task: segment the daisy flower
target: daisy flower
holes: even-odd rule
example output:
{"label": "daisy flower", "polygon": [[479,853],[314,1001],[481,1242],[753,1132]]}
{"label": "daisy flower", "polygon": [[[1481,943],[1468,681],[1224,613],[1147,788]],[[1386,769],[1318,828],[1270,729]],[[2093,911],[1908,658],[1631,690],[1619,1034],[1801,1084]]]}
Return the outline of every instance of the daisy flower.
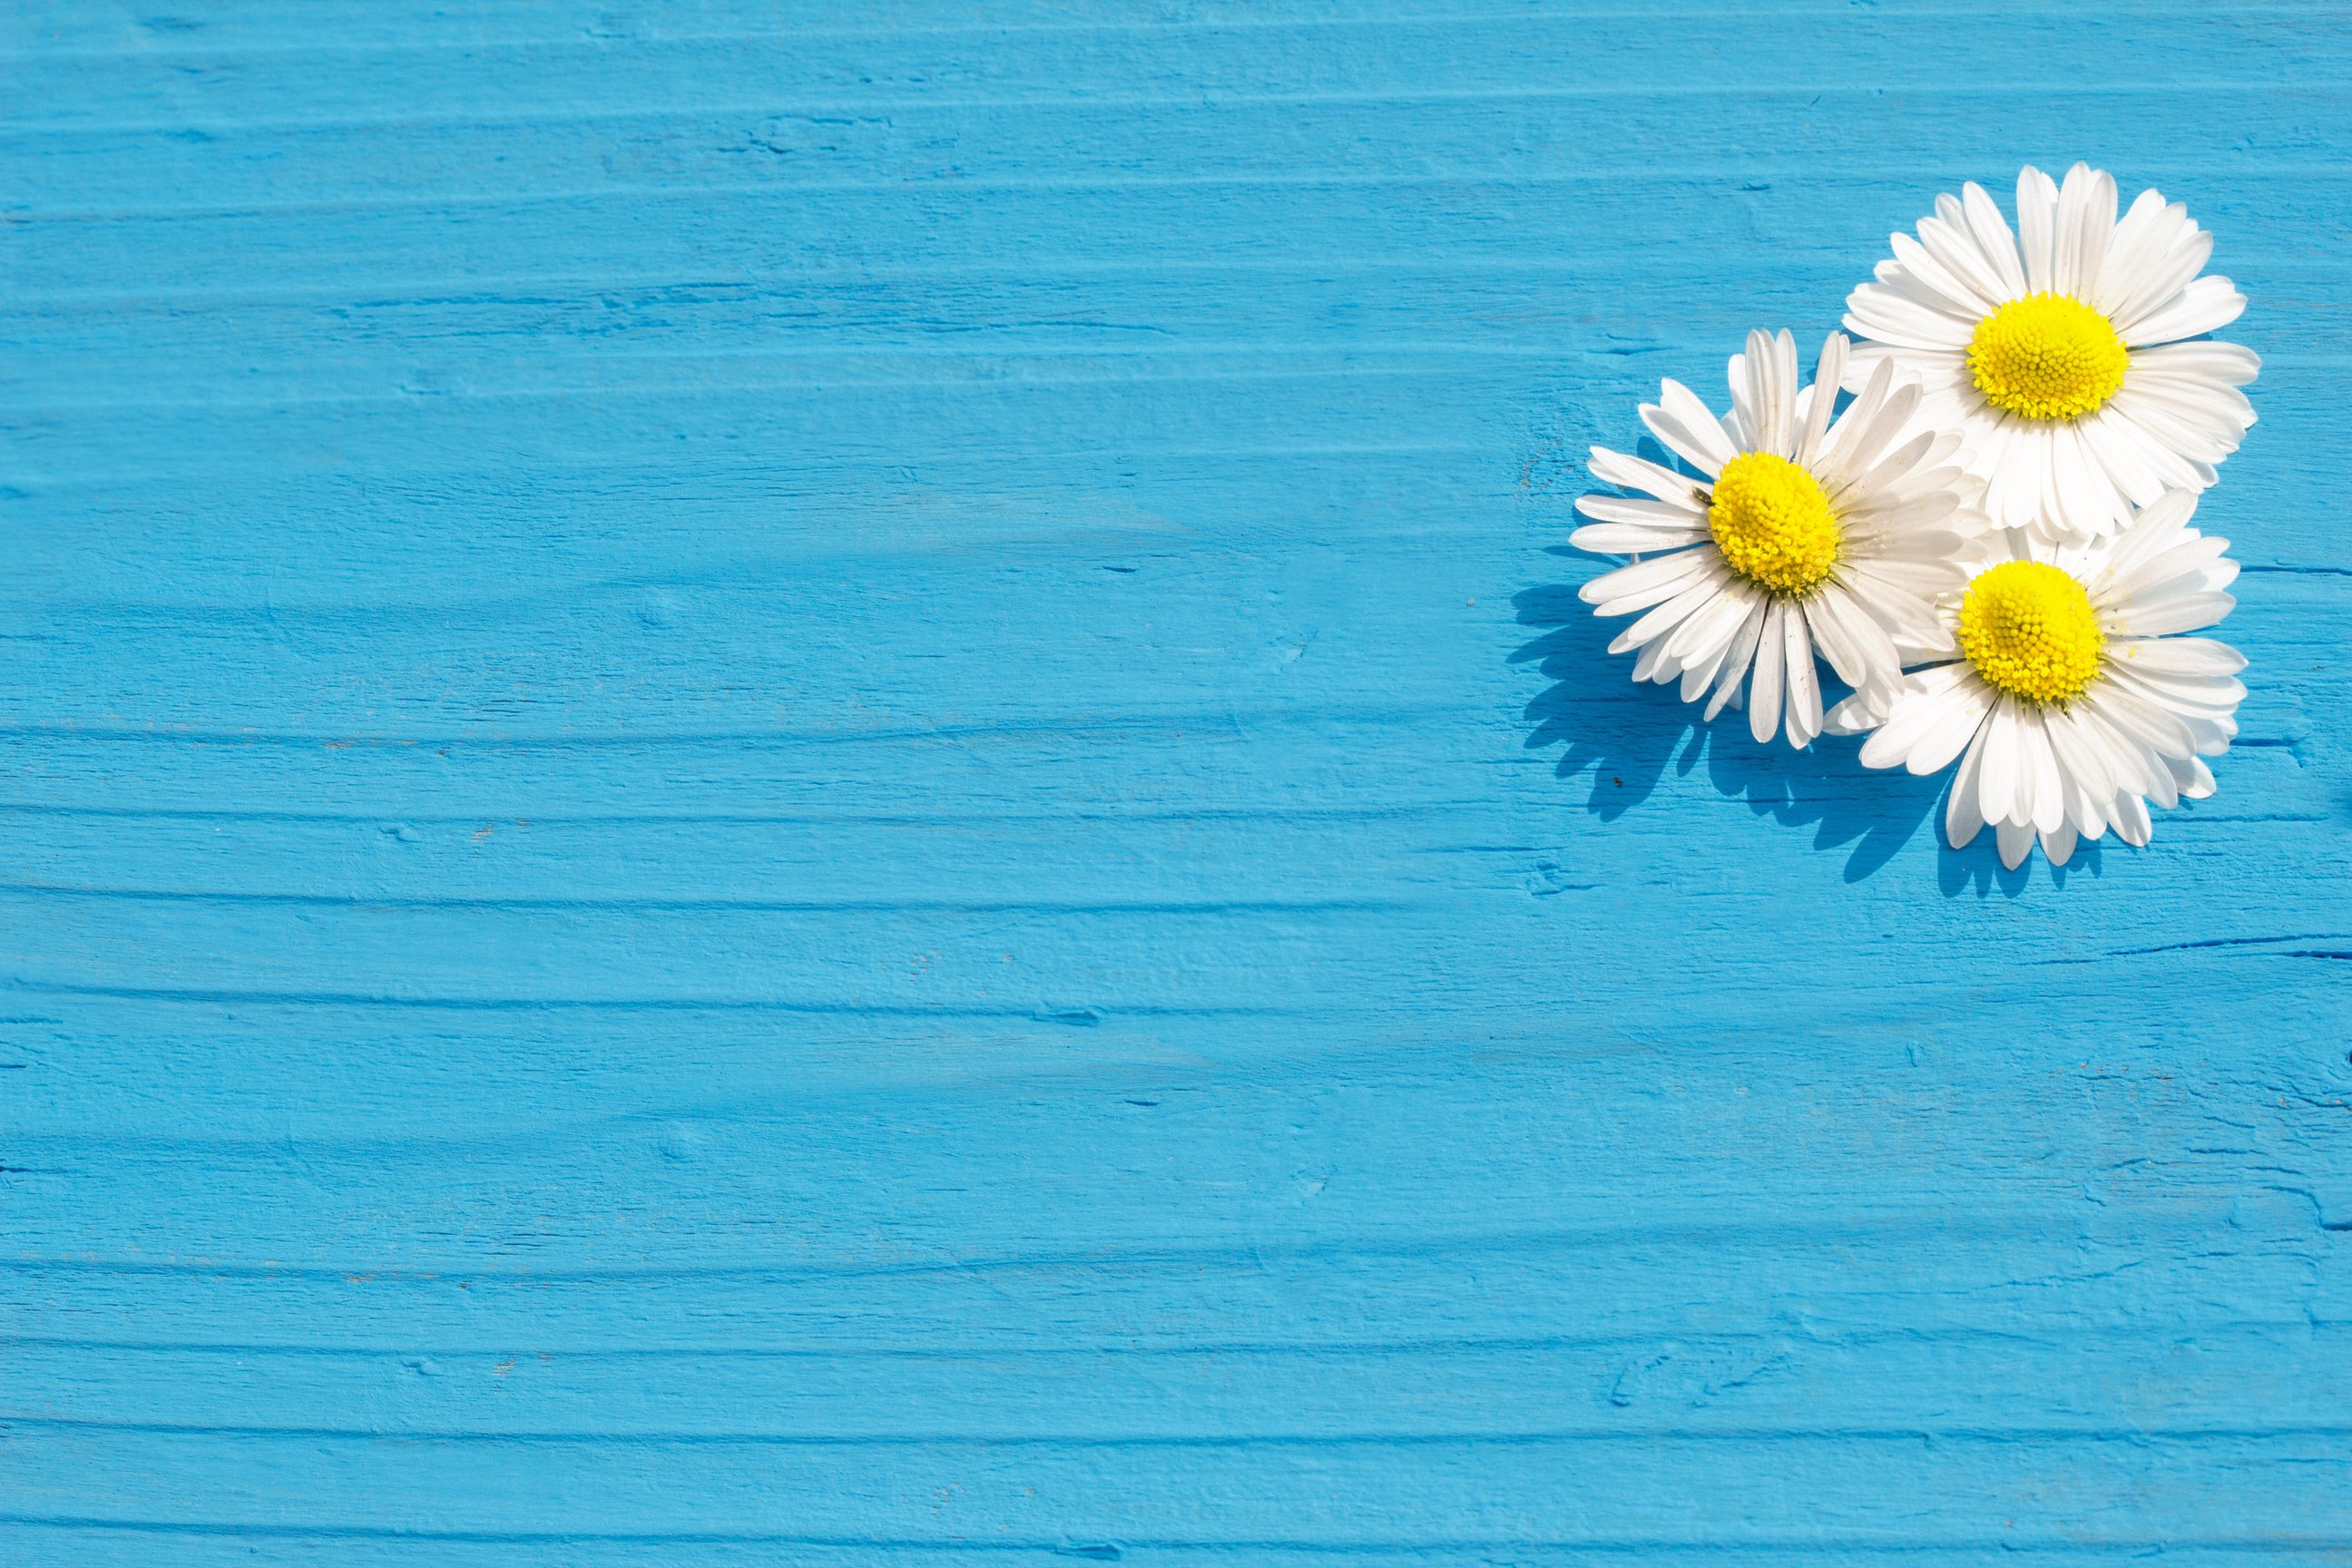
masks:
{"label": "daisy flower", "polygon": [[1850,389],[1888,360],[1924,387],[1923,420],[1964,430],[1968,468],[1988,484],[1984,509],[1999,526],[2031,530],[2051,542],[2109,534],[2170,489],[2203,490],[2256,417],[2241,387],[2256,377],[2259,357],[2237,344],[2189,341],[2236,320],[2246,302],[2227,278],[2197,276],[2211,252],[2211,236],[2153,189],[2142,192],[2118,224],[2114,177],[2077,163],[2059,187],[2036,168],[2025,167],[2017,182],[2017,236],[1979,185],[1937,197],[1936,214],[1917,224],[1917,239],[1893,235],[1894,256],[1848,298],[1843,325],[1859,338],[1846,365]]}
{"label": "daisy flower", "polygon": [[2215,783],[2201,757],[2221,754],[2235,733],[2243,657],[2220,641],[2175,635],[2213,625],[2235,605],[2225,591],[2239,568],[2223,555],[2229,542],[2188,526],[2197,498],[2176,489],[2138,513],[2119,534],[2058,547],[2012,533],[1990,555],[1944,607],[1959,658],[1909,673],[1890,706],[1860,692],[1831,713],[1827,728],[1843,734],[1876,727],[1860,752],[1864,765],[1928,774],[1958,761],[1947,808],[1947,838],[1963,848],[1990,822],[2004,866],[2021,865],[2037,835],[2052,865],[2064,865],[2080,837],[2097,839],[2109,826],[2136,847],[2150,838],[2149,799],[2163,806],[2211,795]]}
{"label": "daisy flower", "polygon": [[1670,379],[1639,416],[1654,436],[1704,478],[1596,446],[1589,466],[1598,479],[1649,497],[1587,495],[1576,506],[1594,521],[1570,536],[1580,549],[1634,555],[1635,563],[1598,576],[1579,591],[1601,617],[1645,612],[1610,645],[1612,654],[1639,649],[1633,679],[1664,683],[1678,679],[1685,702],[1709,691],[1706,718],[1744,701],[1759,742],[1784,728],[1791,746],[1806,746],[1823,727],[1815,650],[1848,685],[1892,700],[1905,659],[1950,648],[1932,604],[1964,582],[1963,537],[1984,525],[1968,507],[1969,482],[1952,458],[1959,436],[1912,429],[1920,390],[1895,383],[1893,365],[1882,364],[1835,423],[1830,417],[1849,348],[1842,333],[1827,338],[1811,385],[1800,389],[1795,340],[1785,330],[1775,338],[1756,331],[1727,366],[1734,407],[1719,421],[1692,390]]}

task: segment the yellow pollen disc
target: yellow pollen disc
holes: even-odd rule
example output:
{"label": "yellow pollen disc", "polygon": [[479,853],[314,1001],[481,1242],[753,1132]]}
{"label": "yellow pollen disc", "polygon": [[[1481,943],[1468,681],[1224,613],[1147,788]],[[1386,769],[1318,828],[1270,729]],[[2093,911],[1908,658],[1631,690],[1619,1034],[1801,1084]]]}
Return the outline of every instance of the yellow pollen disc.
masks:
{"label": "yellow pollen disc", "polygon": [[2071,420],[2097,410],[2121,387],[2128,362],[2126,348],[2105,316],[2069,296],[2042,291],[2005,303],[1978,323],[1966,357],[1976,385],[1994,406],[2025,418],[2048,422]]}
{"label": "yellow pollen disc", "polygon": [[1779,595],[1798,596],[1810,591],[1828,576],[1837,559],[1842,537],[1823,489],[1804,468],[1772,453],[1752,452],[1739,455],[1724,466],[1714,486],[1708,517],[1713,538],[1724,560],[1735,573]]}
{"label": "yellow pollen disc", "polygon": [[2103,637],[2086,591],[2074,577],[2057,567],[2041,563],[2013,561],[1994,566],[1977,575],[1967,589],[1959,612],[1958,634],[1962,651],[1981,678],[1997,689],[2037,704],[2067,702],[2085,689],[2098,672]]}

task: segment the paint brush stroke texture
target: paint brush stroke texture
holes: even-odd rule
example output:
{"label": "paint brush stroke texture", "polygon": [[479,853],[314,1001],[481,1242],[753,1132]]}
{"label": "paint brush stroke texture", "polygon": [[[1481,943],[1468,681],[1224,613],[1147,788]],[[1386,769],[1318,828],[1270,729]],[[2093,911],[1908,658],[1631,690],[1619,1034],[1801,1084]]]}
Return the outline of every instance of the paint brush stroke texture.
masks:
{"label": "paint brush stroke texture", "polygon": [[[2352,1562],[2352,910],[2351,571],[2340,524],[2352,343],[2352,27],[2324,5],[1669,4],[959,5],[131,4],[17,4],[0,28],[0,1559],[14,1563],[1628,1563],[1728,1564]],[[1598,569],[1564,547],[1587,445],[1638,441],[1629,411],[1666,376],[1703,381],[1754,325],[1819,340],[1886,242],[1938,189],[2081,156],[2191,203],[2245,292],[2263,420],[2200,512],[2248,564],[2227,634],[2252,658],[2243,740],[2147,852],[2093,846],[2062,874],[1940,847],[1936,782],[1866,773],[1837,740],[1792,756],[1629,684],[1574,593]]]}

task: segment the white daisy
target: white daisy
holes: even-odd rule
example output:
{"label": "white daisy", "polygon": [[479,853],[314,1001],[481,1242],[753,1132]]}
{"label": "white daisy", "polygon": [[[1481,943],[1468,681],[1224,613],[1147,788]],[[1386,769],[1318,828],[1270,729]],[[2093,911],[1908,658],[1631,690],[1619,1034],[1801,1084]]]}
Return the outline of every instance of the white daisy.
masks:
{"label": "white daisy", "polygon": [[1570,536],[1580,549],[1634,555],[1635,563],[1595,578],[1579,592],[1604,617],[1647,611],[1611,644],[1612,654],[1640,648],[1633,678],[1663,683],[1679,679],[1685,702],[1713,687],[1705,717],[1746,701],[1759,742],[1784,726],[1791,746],[1804,747],[1822,730],[1822,708],[1813,657],[1816,648],[1847,684],[1892,700],[1904,660],[1951,648],[1932,604],[1964,582],[1963,537],[1984,524],[1966,505],[1971,486],[1954,462],[1959,436],[1913,429],[1918,388],[1895,385],[1892,365],[1883,365],[1833,425],[1830,417],[1849,344],[1841,333],[1827,338],[1811,386],[1800,389],[1795,341],[1751,331],[1746,353],[1728,361],[1733,410],[1719,421],[1688,387],[1665,380],[1659,405],[1640,407],[1643,424],[1705,479],[1601,447],[1592,447],[1590,468],[1599,479],[1655,499],[1590,494],[1576,504],[1594,522]]}
{"label": "white daisy", "polygon": [[2221,754],[2235,733],[2243,657],[2220,641],[2173,635],[2213,625],[2235,605],[2226,589],[2239,568],[2223,555],[2229,542],[2188,526],[2197,498],[2176,489],[2138,513],[2121,533],[2081,544],[2052,547],[2012,533],[1943,609],[1960,658],[1908,674],[1891,705],[1860,692],[1830,714],[1829,731],[1851,734],[1880,723],[1860,752],[1864,765],[1928,774],[1959,759],[1947,809],[1947,837],[1956,849],[1992,823],[2004,866],[2021,864],[2036,835],[2052,864],[2064,865],[2080,837],[2096,839],[2111,826],[2126,842],[2141,847],[2150,837],[2149,798],[2163,806],[2212,794],[2215,781],[2201,758]]}
{"label": "white daisy", "polygon": [[1965,431],[1967,466],[1988,485],[1984,508],[1996,523],[2056,541],[2110,533],[2169,489],[2203,490],[2256,416],[2240,387],[2256,377],[2259,357],[2237,344],[2188,341],[2234,321],[2246,302],[2227,278],[2197,276],[2211,251],[2212,237],[2153,189],[2142,193],[2118,224],[2114,177],[2077,163],[2059,187],[2036,168],[2024,168],[2017,184],[2018,237],[1980,186],[1937,197],[1936,215],[1918,223],[1917,237],[1892,236],[1894,256],[1848,298],[1844,324],[1858,339],[1845,371],[1851,389],[1888,359],[1924,386],[1923,421]]}

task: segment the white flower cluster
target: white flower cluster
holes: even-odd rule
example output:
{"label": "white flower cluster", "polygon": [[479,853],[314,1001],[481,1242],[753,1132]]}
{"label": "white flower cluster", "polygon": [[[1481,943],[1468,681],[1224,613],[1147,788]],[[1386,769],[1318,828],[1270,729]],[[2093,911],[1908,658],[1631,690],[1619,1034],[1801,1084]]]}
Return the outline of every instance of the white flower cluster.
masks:
{"label": "white flower cluster", "polygon": [[[2004,865],[2019,866],[2037,837],[2053,865],[2110,829],[2136,847],[2149,838],[2149,808],[2213,791],[2206,763],[2233,738],[2243,658],[2221,642],[2191,636],[2233,608],[2227,542],[2189,526],[2197,500],[2255,417],[2242,391],[2260,368],[2251,351],[2202,337],[2237,318],[2246,301],[2226,278],[2200,276],[2212,237],[2151,189],[2120,216],[2113,177],[2078,163],[2060,184],[2030,166],[2018,178],[2015,232],[1980,186],[1945,195],[1849,300],[1805,386],[1792,336],[1755,331],[1729,363],[1731,410],[1718,418],[1690,389],[1670,379],[1640,419],[1684,469],[1595,447],[1590,469],[1620,492],[1582,497],[1576,546],[1633,558],[1581,588],[1601,616],[1635,616],[1610,651],[1637,651],[1634,679],[1679,684],[1683,700],[1747,709],[1753,736],[1804,747],[1821,733],[1865,734],[1861,761],[1925,774],[1953,766],[1946,836],[1958,849],[1991,825]],[[1853,693],[1824,712],[1816,656]]]}

